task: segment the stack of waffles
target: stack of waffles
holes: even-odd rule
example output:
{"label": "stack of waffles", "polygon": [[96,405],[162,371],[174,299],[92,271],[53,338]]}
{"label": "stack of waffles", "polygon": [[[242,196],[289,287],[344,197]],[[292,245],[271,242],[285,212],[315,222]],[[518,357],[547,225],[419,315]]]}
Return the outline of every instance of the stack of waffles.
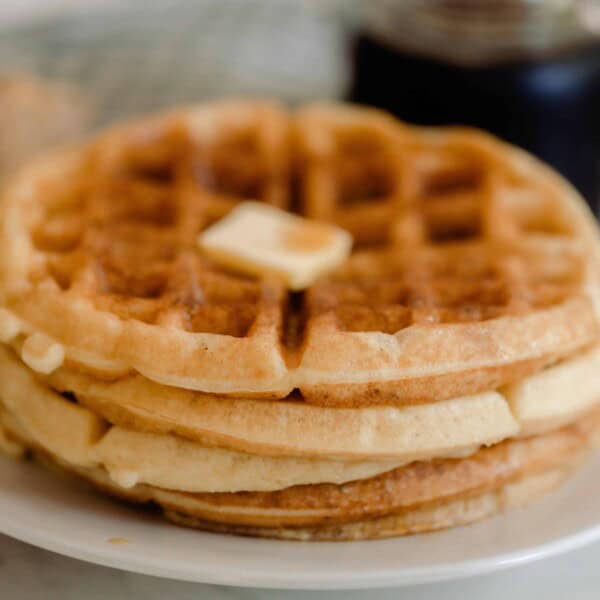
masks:
{"label": "stack of waffles", "polygon": [[[239,101],[200,106],[116,127],[77,148],[51,155],[21,171],[6,189],[1,207],[0,258],[0,398],[1,446],[15,456],[27,454],[82,478],[111,495],[141,503],[155,503],[176,523],[215,531],[301,540],[365,539],[425,531],[471,522],[529,501],[556,486],[592,449],[600,431],[600,246],[594,220],[571,187],[537,160],[477,130],[413,128],[375,110],[332,104],[309,105],[292,114],[273,102]],[[277,275],[247,276],[214,262],[199,250],[198,235],[249,198],[346,229],[355,239],[351,257],[301,292],[289,292]]]}

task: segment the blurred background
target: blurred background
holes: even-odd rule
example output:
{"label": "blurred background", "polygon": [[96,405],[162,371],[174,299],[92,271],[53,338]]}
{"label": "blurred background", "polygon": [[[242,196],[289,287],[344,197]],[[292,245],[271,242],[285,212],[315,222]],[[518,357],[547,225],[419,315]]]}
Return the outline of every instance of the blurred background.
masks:
{"label": "blurred background", "polygon": [[428,124],[461,123],[481,126],[538,154],[565,174],[597,210],[600,198],[600,0],[0,0],[0,176],[7,176],[26,156],[113,121],[165,107],[225,96],[272,96],[294,104],[317,98],[341,98],[384,107],[412,122]]}

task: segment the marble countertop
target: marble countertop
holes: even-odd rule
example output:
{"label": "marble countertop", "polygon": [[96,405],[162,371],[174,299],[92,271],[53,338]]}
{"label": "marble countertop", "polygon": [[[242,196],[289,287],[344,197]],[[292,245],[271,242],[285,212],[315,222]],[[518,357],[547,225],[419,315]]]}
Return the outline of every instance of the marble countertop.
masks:
{"label": "marble countertop", "polygon": [[70,559],[39,549],[0,535],[0,595],[3,600],[128,600],[189,600],[193,599],[238,600],[352,600],[362,598],[378,600],[396,599],[429,600],[440,598],[447,600],[464,600],[475,599],[496,600],[509,597],[514,600],[542,597],[546,600],[562,600],[569,598],[580,600],[597,600],[600,595],[600,543],[559,557],[491,575],[440,584],[367,592],[305,592],[230,588],[166,580],[119,571]]}

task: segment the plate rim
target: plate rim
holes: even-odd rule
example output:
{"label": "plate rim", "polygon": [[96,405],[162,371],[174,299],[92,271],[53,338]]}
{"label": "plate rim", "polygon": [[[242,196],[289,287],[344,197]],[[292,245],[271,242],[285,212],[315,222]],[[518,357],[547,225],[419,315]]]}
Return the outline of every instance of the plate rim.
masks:
{"label": "plate rim", "polygon": [[[48,540],[40,536],[19,531],[18,527],[12,528],[0,520],[0,533],[17,540],[56,554],[84,562],[131,573],[179,581],[244,588],[319,591],[335,591],[390,588],[429,584],[481,576],[529,564],[575,550],[591,544],[600,539],[600,525],[579,531],[571,535],[533,547],[475,560],[457,562],[435,567],[414,567],[402,573],[395,569],[374,570],[368,574],[362,573],[354,578],[346,572],[335,573],[305,582],[294,582],[271,572],[262,574],[246,575],[228,573],[226,564],[220,571],[211,565],[210,571],[199,568],[195,575],[186,570],[178,571],[152,560],[127,557],[128,565],[119,564],[120,558],[117,553],[90,551],[72,543]],[[370,541],[348,543],[371,543]],[[223,535],[204,532],[208,535]]]}

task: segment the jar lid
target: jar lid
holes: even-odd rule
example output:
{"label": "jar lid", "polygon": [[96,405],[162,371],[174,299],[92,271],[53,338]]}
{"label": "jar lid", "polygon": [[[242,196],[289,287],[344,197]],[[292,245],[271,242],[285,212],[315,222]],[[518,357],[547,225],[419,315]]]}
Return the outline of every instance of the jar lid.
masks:
{"label": "jar lid", "polygon": [[390,46],[458,63],[475,65],[512,59],[535,58],[571,47],[582,45],[600,36],[600,0],[377,0],[370,3],[366,16],[366,28],[371,35]]}

